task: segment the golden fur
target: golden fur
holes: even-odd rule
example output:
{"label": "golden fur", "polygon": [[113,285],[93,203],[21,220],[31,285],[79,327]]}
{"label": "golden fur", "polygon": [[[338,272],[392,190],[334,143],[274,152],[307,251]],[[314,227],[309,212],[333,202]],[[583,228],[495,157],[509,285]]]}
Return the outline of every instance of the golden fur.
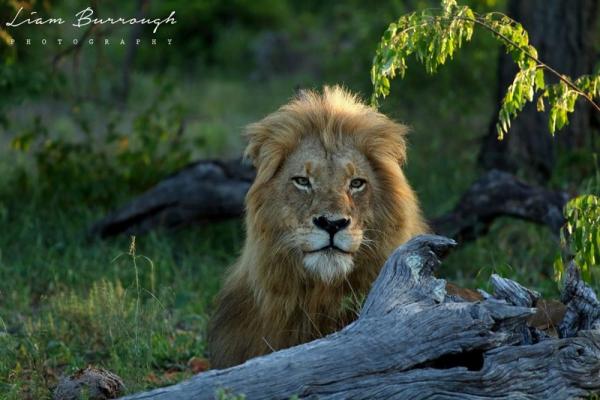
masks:
{"label": "golden fur", "polygon": [[[262,120],[248,126],[246,133],[249,143],[245,153],[257,168],[257,176],[246,197],[246,240],[241,256],[231,269],[217,300],[217,309],[209,327],[209,347],[213,367],[222,368],[238,364],[252,357],[312,340],[338,330],[356,318],[355,311],[343,306],[345,299],[358,298],[367,293],[385,260],[395,248],[413,236],[427,231],[416,198],[401,169],[406,158],[405,127],[362,103],[338,86],[324,88],[323,93],[307,91]],[[327,233],[315,227],[314,219],[321,215],[331,218],[346,218],[351,221],[347,229],[326,237],[330,247],[318,248]],[[305,176],[311,185],[305,186],[296,176]],[[365,182],[361,189],[354,188],[361,180]]]}

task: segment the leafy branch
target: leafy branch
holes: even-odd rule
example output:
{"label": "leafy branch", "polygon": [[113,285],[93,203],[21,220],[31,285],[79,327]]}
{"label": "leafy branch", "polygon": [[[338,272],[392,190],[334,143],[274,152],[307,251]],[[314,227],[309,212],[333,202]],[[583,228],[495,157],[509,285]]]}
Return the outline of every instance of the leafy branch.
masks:
{"label": "leafy branch", "polygon": [[[380,100],[390,93],[390,80],[397,75],[403,78],[407,68],[406,59],[413,54],[425,67],[427,72],[433,73],[450,58],[451,59],[464,42],[471,41],[475,26],[480,26],[493,34],[504,46],[519,68],[501,103],[497,126],[498,136],[501,140],[509,130],[511,122],[522,110],[526,103],[533,101],[537,94],[537,111],[545,111],[546,103],[550,106],[548,128],[552,133],[568,124],[568,114],[573,113],[577,98],[582,97],[600,113],[600,74],[582,76],[574,80],[560,73],[539,59],[537,50],[529,42],[528,34],[520,24],[502,13],[494,12],[483,14],[476,14],[469,6],[458,6],[455,0],[442,0],[442,10],[429,9],[418,13],[414,12],[403,16],[396,22],[389,25],[382,38],[373,61],[371,77],[374,88],[371,102],[373,106],[378,106]],[[546,73],[557,78],[558,83],[546,85],[545,78]]]}
{"label": "leafy branch", "polygon": [[[585,281],[590,282],[594,281],[594,273],[598,273],[597,268],[592,268],[600,263],[600,227],[600,197],[588,194],[580,196],[569,201],[565,207],[565,213],[566,223],[561,232],[561,245],[573,255],[573,259],[579,267]],[[566,267],[560,256],[555,261],[554,265],[556,277],[560,279],[564,273]]]}

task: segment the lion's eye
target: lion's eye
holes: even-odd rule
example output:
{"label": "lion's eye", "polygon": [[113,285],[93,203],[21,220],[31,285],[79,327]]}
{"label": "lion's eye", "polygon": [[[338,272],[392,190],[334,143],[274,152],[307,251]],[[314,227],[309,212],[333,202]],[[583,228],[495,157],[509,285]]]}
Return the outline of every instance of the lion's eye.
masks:
{"label": "lion's eye", "polygon": [[296,185],[303,188],[309,188],[312,186],[308,177],[296,176],[297,177],[293,177],[292,179],[295,185]]}
{"label": "lion's eye", "polygon": [[350,188],[353,190],[360,190],[365,187],[366,181],[366,180],[358,178],[354,178],[356,179],[352,179],[350,183]]}

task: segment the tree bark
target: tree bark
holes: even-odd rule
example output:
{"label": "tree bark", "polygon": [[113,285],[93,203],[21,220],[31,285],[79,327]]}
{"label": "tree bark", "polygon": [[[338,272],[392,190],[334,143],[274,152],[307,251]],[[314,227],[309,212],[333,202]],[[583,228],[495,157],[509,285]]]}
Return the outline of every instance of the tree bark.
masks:
{"label": "tree bark", "polygon": [[[294,395],[300,398],[352,399],[393,398],[405,399],[446,398],[478,399],[493,398],[526,398],[563,399],[585,396],[600,389],[600,332],[572,330],[578,335],[562,339],[546,337],[527,326],[527,320],[535,312],[536,294],[511,281],[496,278],[497,293],[484,301],[472,303],[446,294],[444,281],[433,276],[434,269],[440,264],[439,260],[456,242],[443,237],[424,235],[415,238],[399,248],[385,264],[368,297],[358,320],[341,331],[315,341],[250,360],[237,367],[206,372],[176,385],[130,396],[124,399],[213,399],[217,390],[227,390],[235,394],[244,394],[249,398],[286,399]],[[600,307],[592,291],[572,289],[567,308],[574,319],[569,326],[598,328]],[[583,284],[577,280],[571,287],[576,288]],[[581,326],[584,319],[593,323]]]}
{"label": "tree bark", "polygon": [[[598,61],[598,35],[600,0],[575,0],[567,2],[562,0],[509,0],[508,15],[522,24],[529,34],[530,42],[537,48],[540,59],[558,71],[575,79],[581,75],[593,73],[595,65]],[[496,128],[497,112],[493,115],[488,133],[483,142],[479,158],[480,164],[487,169],[498,169],[511,172],[521,170],[530,179],[543,182],[550,177],[556,158],[557,148],[580,148],[586,145],[594,144],[592,135],[598,128],[598,115],[585,101],[580,99],[575,111],[569,118],[569,124],[553,137],[548,131],[548,114],[537,112],[535,102],[528,104],[512,123],[510,130],[503,141],[498,141]],[[498,106],[517,70],[510,56],[502,51],[498,64]],[[548,82],[555,83],[555,79],[546,74]]]}

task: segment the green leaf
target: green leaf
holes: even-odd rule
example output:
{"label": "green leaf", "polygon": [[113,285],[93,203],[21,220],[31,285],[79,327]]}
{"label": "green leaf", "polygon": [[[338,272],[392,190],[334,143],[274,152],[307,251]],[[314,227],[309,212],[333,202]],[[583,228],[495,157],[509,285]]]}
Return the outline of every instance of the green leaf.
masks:
{"label": "green leaf", "polygon": [[597,255],[600,254],[600,198],[592,195],[585,195],[573,199],[566,204],[564,214],[567,221],[561,232],[561,242],[564,246],[568,246],[570,250],[575,256],[575,260],[582,270],[584,279],[590,282],[592,275],[592,269],[598,267]]}
{"label": "green leaf", "polygon": [[535,84],[537,89],[539,90],[543,90],[545,87],[544,73],[543,69],[539,68],[536,70],[535,77]]}
{"label": "green leaf", "polygon": [[556,113],[556,108],[554,107],[550,108],[549,119],[548,127],[551,134],[554,134],[556,130],[556,118],[557,120]]}
{"label": "green leaf", "polygon": [[541,112],[545,111],[545,107],[543,97],[541,96],[539,96],[537,102],[537,111],[540,112]]}
{"label": "green leaf", "polygon": [[556,84],[545,84],[545,72],[552,72],[538,57],[538,50],[529,43],[529,35],[522,25],[507,16],[497,12],[477,14],[468,6],[458,6],[457,0],[441,0],[441,11],[428,10],[406,14],[390,24],[383,34],[375,54],[371,71],[371,79],[373,86],[371,101],[372,105],[377,106],[380,98],[385,98],[390,92],[391,80],[398,74],[402,79],[406,74],[408,56],[413,56],[424,65],[425,70],[432,74],[461,48],[463,39],[467,41],[471,40],[475,26],[485,26],[504,47],[516,63],[518,70],[502,101],[497,126],[498,136],[501,140],[510,128],[511,120],[519,114],[527,102],[532,101],[538,93],[536,108],[541,112],[545,111],[547,102],[549,110],[548,130],[552,133],[568,124],[569,113],[574,112],[579,90],[591,98],[600,97],[600,74],[580,76],[575,82],[566,76],[562,79],[574,83],[577,89],[570,88],[562,81]]}

